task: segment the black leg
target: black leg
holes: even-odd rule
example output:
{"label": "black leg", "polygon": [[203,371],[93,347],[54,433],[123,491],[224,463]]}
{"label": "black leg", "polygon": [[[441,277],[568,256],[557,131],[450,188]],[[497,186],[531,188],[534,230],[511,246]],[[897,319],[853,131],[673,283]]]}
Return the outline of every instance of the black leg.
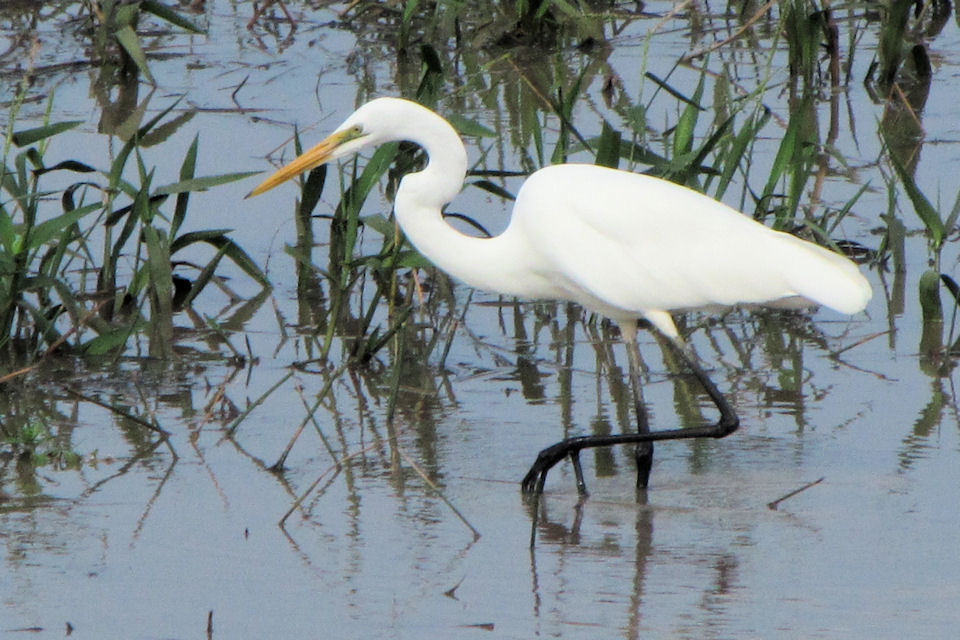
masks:
{"label": "black leg", "polygon": [[[630,379],[634,400],[638,434],[646,434],[650,432],[649,421],[644,401],[638,345],[635,340],[628,340],[627,344]],[[653,462],[654,445],[651,440],[637,443],[634,453],[637,466],[637,489],[645,489],[648,485]]]}
{"label": "black leg", "polygon": [[[575,470],[579,470],[579,453],[582,449],[623,444],[651,444],[649,451],[637,454],[638,466],[644,458],[648,465],[652,463],[652,443],[659,440],[668,440],[712,437],[721,438],[733,433],[740,425],[736,413],[699,364],[696,357],[684,345],[674,343],[683,360],[708,394],[720,413],[720,418],[716,424],[690,428],[649,432],[645,411],[638,412],[638,433],[617,434],[601,436],[579,436],[566,439],[542,450],[521,483],[524,493],[541,493],[549,470],[564,458],[569,457],[574,460]],[[646,470],[638,469],[638,487],[643,479],[644,485],[649,475],[649,466]],[[578,488],[584,492],[581,470],[578,474]],[[636,373],[635,389],[639,390],[639,373]],[[641,396],[638,396],[638,409],[643,409],[639,405]]]}

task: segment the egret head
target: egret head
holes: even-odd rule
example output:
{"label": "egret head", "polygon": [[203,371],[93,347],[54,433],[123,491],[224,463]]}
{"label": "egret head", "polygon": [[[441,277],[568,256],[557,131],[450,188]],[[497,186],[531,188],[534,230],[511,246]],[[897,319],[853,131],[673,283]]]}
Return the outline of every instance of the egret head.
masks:
{"label": "egret head", "polygon": [[367,103],[356,111],[329,136],[271,175],[249,193],[247,197],[258,195],[304,172],[326,163],[355,153],[365,146],[376,145],[389,140],[392,127],[397,120],[396,103],[406,103],[407,101],[389,98],[380,98]]}

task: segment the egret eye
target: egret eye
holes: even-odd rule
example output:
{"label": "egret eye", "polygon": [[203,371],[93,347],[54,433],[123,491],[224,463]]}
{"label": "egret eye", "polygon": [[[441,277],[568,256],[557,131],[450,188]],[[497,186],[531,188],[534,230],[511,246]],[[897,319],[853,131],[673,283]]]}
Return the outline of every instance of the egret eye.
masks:
{"label": "egret eye", "polygon": [[340,134],[340,140],[342,144],[365,136],[364,128],[362,124],[357,124],[345,129],[344,128]]}

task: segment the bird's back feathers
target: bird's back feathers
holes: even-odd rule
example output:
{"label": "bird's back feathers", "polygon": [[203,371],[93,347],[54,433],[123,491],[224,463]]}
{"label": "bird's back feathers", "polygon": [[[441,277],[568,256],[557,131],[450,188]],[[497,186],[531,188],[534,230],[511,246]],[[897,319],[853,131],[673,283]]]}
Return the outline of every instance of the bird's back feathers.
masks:
{"label": "bird's back feathers", "polygon": [[790,235],[772,230],[708,196],[658,178],[586,165],[555,165],[531,175],[518,195],[513,220],[505,234],[522,235],[525,245],[537,253],[524,261],[538,266],[555,289],[552,296],[572,299],[618,320],[655,311],[678,311],[715,305],[766,304],[797,296],[848,314],[862,310],[871,296],[870,286],[854,264],[845,257]]}

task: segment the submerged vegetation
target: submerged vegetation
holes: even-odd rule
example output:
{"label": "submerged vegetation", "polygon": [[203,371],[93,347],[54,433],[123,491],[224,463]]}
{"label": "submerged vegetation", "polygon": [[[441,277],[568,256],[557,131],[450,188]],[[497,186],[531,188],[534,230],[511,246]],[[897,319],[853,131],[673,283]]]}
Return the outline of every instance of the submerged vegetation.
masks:
{"label": "submerged vegetation", "polygon": [[[891,317],[903,312],[908,269],[903,244],[920,229],[929,241],[930,274],[919,280],[925,335],[919,348],[941,368],[956,330],[940,303],[940,282],[955,296],[960,290],[940,262],[960,214],[960,192],[951,208],[924,190],[917,174],[924,138],[923,111],[938,64],[930,51],[952,11],[948,3],[883,2],[837,6],[812,0],[742,3],[713,14],[697,2],[642,6],[637,2],[553,0],[469,3],[446,1],[319,3],[278,0],[238,4],[244,46],[264,53],[262,81],[246,68],[229,90],[234,106],[221,116],[245,127],[262,123],[261,110],[238,107],[249,87],[292,72],[281,60],[300,41],[320,42],[333,31],[356,42],[345,61],[317,63],[318,97],[323,104],[325,63],[356,84],[355,103],[384,92],[413,98],[447,115],[474,147],[467,196],[506,209],[520,177],[548,164],[574,160],[657,174],[724,200],[765,223],[850,254],[879,273]],[[9,378],[54,355],[100,360],[147,354],[168,361],[197,339],[223,360],[247,361],[233,339],[269,296],[268,265],[258,263],[243,234],[198,223],[196,191],[219,192],[249,175],[249,162],[223,174],[202,176],[203,159],[215,152],[210,137],[180,138],[206,116],[203,101],[171,79],[205,64],[177,50],[224,18],[203,3],[139,1],[3,4],[0,19],[12,36],[0,80],[7,89],[0,210],[0,366]],[[280,469],[298,436],[323,406],[336,414],[330,389],[340,383],[387,405],[388,418],[403,410],[403,393],[436,394],[453,341],[472,301],[409,247],[390,216],[390,195],[400,176],[423,161],[419,149],[404,144],[382,147],[363,162],[316,170],[303,179],[293,218],[297,237],[285,250],[296,276],[293,311],[273,300],[280,335],[298,343],[294,372],[322,375],[321,389],[281,458],[269,466]],[[780,382],[790,387],[803,377],[801,362],[787,352],[827,339],[796,318],[776,327],[761,313],[741,329],[786,365]],[[560,329],[564,316],[599,340],[606,326],[579,322],[579,311],[562,304],[514,307],[514,339],[526,349],[547,330],[551,346],[573,340],[573,330]],[[56,83],[87,73],[100,116],[97,123],[62,118]],[[866,139],[842,104],[861,85],[875,105],[876,157],[864,161],[844,151]],[[31,35],[37,25],[56,25],[84,56],[65,72]],[[7,443],[31,443],[31,419],[14,406],[1,408]],[[283,383],[285,378],[246,405],[224,413],[229,434]],[[518,351],[516,369],[531,397],[538,393],[535,359]],[[450,211],[451,221],[472,233],[484,234],[491,223],[475,212]],[[690,41],[673,56],[655,50],[668,29],[681,29]],[[70,155],[78,137],[103,150],[101,162]],[[246,300],[228,286],[229,273],[240,274],[256,288]],[[216,315],[196,312],[219,289],[230,301]],[[154,168],[155,158],[181,157],[175,176]],[[348,458],[347,447],[327,447],[339,465]],[[711,328],[708,320],[692,314],[681,324]],[[629,423],[626,398],[620,398],[616,419]],[[884,193],[885,210],[863,204]]]}

